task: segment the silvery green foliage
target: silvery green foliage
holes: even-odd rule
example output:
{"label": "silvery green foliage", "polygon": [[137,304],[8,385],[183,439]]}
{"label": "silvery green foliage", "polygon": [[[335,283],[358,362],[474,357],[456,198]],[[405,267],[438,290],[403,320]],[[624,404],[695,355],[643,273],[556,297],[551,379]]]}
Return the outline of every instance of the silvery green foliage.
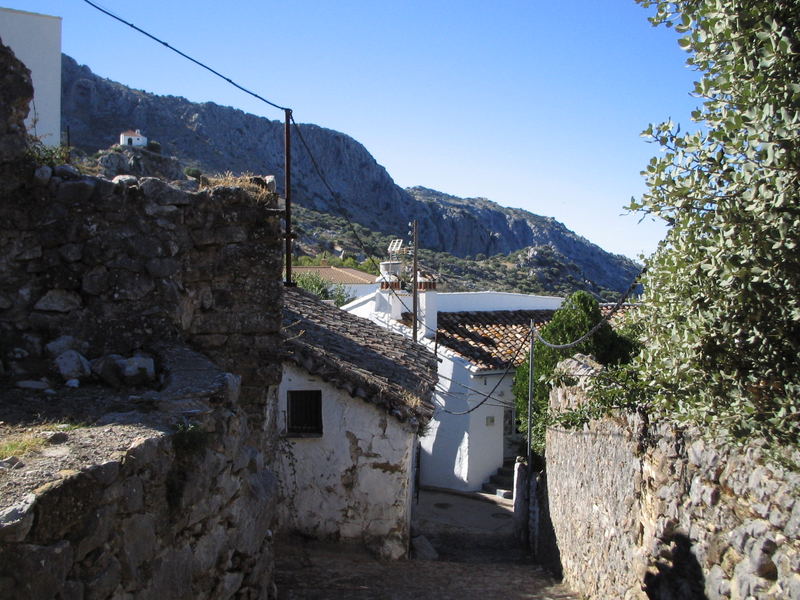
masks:
{"label": "silvery green foliage", "polygon": [[652,23],[672,26],[683,35],[679,45],[689,52],[688,62],[702,77],[694,89],[701,105],[692,115],[700,127],[696,133],[683,133],[671,122],[649,127],[645,134],[665,151],[651,161],[645,173],[648,190],[631,208],[659,216],[671,224],[668,236],[649,262],[642,315],[644,350],[635,361],[643,383],[653,395],[656,408],[740,437],[760,436],[782,443],[797,443],[800,430],[800,289],[800,51],[800,0],[681,0],[676,2],[637,0],[643,6],[656,8]]}

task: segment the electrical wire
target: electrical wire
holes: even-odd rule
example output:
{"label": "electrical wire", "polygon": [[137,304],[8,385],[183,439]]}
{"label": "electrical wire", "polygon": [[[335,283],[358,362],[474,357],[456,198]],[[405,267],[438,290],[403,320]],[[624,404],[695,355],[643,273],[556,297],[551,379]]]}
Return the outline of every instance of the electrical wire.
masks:
{"label": "electrical wire", "polygon": [[443,408],[442,411],[449,414],[458,416],[468,414],[476,410],[491,398],[503,380],[511,369],[523,347],[529,342],[529,336],[526,336],[515,352],[513,357],[509,360],[503,373],[495,385],[485,397],[477,404],[473,407],[465,411],[450,411]]}
{"label": "electrical wire", "polygon": [[184,58],[205,69],[242,91],[267,104],[277,109],[285,111],[290,109],[275,103],[244,87],[231,79],[198,60],[175,48],[165,41],[129,22],[109,11],[88,0],[82,0],[87,4],[110,17],[130,27],[140,33],[161,44]]}
{"label": "electrical wire", "polygon": [[607,314],[594,326],[585,334],[574,341],[563,344],[556,344],[548,341],[541,336],[538,331],[534,328],[532,334],[536,340],[548,347],[555,349],[566,349],[574,347],[587,339],[597,331],[602,325],[610,320],[622,306],[633,291],[639,284],[639,280],[647,271],[646,265],[634,279],[626,292],[618,301],[609,313]]}

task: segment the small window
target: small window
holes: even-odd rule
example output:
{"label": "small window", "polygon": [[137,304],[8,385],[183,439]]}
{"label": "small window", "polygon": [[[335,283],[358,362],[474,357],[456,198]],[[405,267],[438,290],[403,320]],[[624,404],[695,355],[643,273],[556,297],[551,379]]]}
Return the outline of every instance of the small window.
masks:
{"label": "small window", "polygon": [[287,434],[298,436],[318,436],[323,434],[322,421],[321,390],[299,390],[297,391],[289,391],[287,395]]}

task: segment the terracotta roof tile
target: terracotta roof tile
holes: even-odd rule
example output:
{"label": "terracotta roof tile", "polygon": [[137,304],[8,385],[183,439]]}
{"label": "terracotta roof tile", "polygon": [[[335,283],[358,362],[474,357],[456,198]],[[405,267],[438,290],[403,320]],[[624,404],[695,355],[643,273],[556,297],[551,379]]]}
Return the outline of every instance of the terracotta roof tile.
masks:
{"label": "terracotta roof tile", "polygon": [[291,270],[295,273],[315,273],[324,279],[333,283],[352,284],[374,284],[377,276],[353,268],[326,266],[293,266]]}
{"label": "terracotta roof tile", "polygon": [[288,359],[333,385],[367,401],[381,406],[402,421],[413,417],[425,423],[432,415],[433,409],[430,398],[436,381],[436,358],[424,347],[400,335],[386,330],[369,321],[320,301],[317,297],[299,288],[285,288],[285,303],[282,333],[286,343]]}
{"label": "terracotta roof tile", "polygon": [[[480,370],[503,370],[527,338],[532,318],[538,330],[552,318],[555,310],[509,310],[504,311],[446,312],[438,313],[437,339],[438,343],[465,357]],[[514,364],[515,368],[524,361],[528,353],[524,350],[515,357]]]}
{"label": "terracotta roof tile", "polygon": [[[438,343],[463,356],[480,370],[503,370],[526,338],[532,318],[538,331],[553,318],[554,310],[508,310],[503,311],[447,312],[438,312],[437,337]],[[638,304],[625,303],[612,319],[612,323],[626,312],[637,309]],[[527,348],[514,359],[514,367],[519,366],[527,357]],[[600,305],[602,316],[607,315],[616,303],[604,303]]]}

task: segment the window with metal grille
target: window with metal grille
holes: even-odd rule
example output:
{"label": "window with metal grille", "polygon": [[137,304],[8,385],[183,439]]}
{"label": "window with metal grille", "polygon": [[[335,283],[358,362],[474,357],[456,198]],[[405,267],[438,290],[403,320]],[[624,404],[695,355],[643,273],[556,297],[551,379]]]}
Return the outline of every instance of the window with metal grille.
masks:
{"label": "window with metal grille", "polygon": [[287,435],[321,435],[323,432],[321,398],[321,390],[294,390],[287,393]]}

